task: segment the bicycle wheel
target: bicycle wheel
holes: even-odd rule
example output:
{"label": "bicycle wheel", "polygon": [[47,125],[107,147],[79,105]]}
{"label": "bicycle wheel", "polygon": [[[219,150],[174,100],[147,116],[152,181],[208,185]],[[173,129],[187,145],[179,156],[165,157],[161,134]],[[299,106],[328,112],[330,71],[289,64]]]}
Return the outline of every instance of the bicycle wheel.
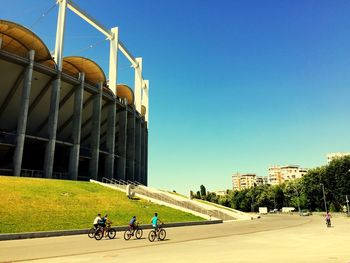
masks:
{"label": "bicycle wheel", "polygon": [[161,229],[159,233],[159,238],[160,240],[164,240],[166,236],[166,231],[163,229]]}
{"label": "bicycle wheel", "polygon": [[153,230],[149,232],[148,238],[150,242],[153,242],[155,240],[156,236],[156,232]]}
{"label": "bicycle wheel", "polygon": [[103,232],[101,230],[97,230],[95,233],[95,236],[94,236],[96,240],[101,240],[103,236]]}
{"label": "bicycle wheel", "polygon": [[96,230],[95,228],[91,228],[88,232],[89,239],[90,238],[94,238]]}
{"label": "bicycle wheel", "polygon": [[114,239],[116,235],[116,230],[114,228],[110,228],[108,231],[108,236],[110,239]]}
{"label": "bicycle wheel", "polygon": [[141,229],[137,229],[135,233],[136,238],[139,239],[141,238],[143,234],[143,230]]}
{"label": "bicycle wheel", "polygon": [[129,240],[130,239],[132,235],[132,231],[130,230],[126,230],[124,233],[124,238],[125,240]]}

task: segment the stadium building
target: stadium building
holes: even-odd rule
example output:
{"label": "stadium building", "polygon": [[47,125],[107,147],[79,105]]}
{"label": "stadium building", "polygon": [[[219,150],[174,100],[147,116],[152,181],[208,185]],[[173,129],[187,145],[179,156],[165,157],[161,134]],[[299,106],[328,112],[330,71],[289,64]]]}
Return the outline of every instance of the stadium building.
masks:
{"label": "stadium building", "polygon": [[[62,48],[64,25],[64,13],[66,8],[71,7],[66,1],[60,1],[55,56],[51,55],[48,48],[38,36],[26,27],[10,21],[0,20],[0,174],[22,176],[78,180],[100,180],[104,177],[147,184],[148,136],[148,81],[142,79],[142,59],[132,57],[118,39],[117,34],[110,38],[111,50],[110,65],[115,69],[110,69],[108,82],[104,72],[98,64],[88,58],[75,56],[62,57]],[[123,84],[116,84],[116,70],[117,52],[120,48],[127,54],[135,68],[135,89]]]}

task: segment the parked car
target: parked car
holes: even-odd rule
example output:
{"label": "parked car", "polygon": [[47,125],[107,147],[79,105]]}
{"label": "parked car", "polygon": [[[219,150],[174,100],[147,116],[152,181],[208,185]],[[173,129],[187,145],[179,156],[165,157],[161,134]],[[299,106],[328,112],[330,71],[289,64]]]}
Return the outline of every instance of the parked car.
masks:
{"label": "parked car", "polygon": [[300,216],[309,216],[313,214],[309,211],[307,210],[302,210],[300,214]]}
{"label": "parked car", "polygon": [[259,214],[267,214],[268,212],[267,207],[259,207]]}

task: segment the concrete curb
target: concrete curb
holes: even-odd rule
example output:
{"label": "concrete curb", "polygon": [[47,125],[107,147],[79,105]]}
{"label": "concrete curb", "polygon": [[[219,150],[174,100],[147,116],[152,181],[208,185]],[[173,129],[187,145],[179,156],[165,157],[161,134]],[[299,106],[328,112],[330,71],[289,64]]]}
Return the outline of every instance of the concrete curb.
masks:
{"label": "concrete curb", "polygon": [[[80,235],[88,233],[89,229],[83,229],[79,230],[66,230],[54,231],[32,232],[21,233],[7,234],[0,234],[0,241],[8,240],[27,239],[32,238],[55,237],[61,236]],[[209,221],[204,221],[184,222],[170,223],[162,225],[164,228],[173,227],[191,226],[202,225],[216,224],[223,223],[223,220],[213,220]],[[119,232],[127,230],[127,226],[118,226],[114,227],[118,233]],[[150,229],[153,227],[148,224],[146,225],[141,225],[141,229]]]}

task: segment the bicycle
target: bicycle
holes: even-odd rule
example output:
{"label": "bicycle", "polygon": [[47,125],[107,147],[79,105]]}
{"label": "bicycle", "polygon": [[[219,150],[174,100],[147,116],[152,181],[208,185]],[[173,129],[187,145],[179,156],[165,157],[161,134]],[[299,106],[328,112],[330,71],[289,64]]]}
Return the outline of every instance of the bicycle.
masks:
{"label": "bicycle", "polygon": [[88,237],[90,238],[94,238],[95,236],[95,232],[96,232],[98,228],[92,227],[94,228],[91,228],[88,232]]}
{"label": "bicycle", "polygon": [[94,235],[95,239],[97,240],[101,240],[103,236],[107,237],[107,235],[110,239],[114,239],[116,235],[116,230],[110,226],[112,225],[110,224],[109,224],[105,227],[100,226],[96,231]]}
{"label": "bicycle", "polygon": [[135,227],[136,228],[134,228],[130,226],[128,228],[124,233],[124,239],[126,240],[130,240],[128,239],[132,238],[130,237],[135,235],[136,238],[139,239],[141,238],[143,234],[143,230],[139,227],[139,223],[137,223]]}
{"label": "bicycle", "polygon": [[149,232],[148,238],[150,242],[153,242],[155,240],[156,236],[158,240],[162,240],[162,241],[164,240],[166,236],[166,232],[165,229],[162,228],[162,225],[158,225],[155,231],[154,229]]}

